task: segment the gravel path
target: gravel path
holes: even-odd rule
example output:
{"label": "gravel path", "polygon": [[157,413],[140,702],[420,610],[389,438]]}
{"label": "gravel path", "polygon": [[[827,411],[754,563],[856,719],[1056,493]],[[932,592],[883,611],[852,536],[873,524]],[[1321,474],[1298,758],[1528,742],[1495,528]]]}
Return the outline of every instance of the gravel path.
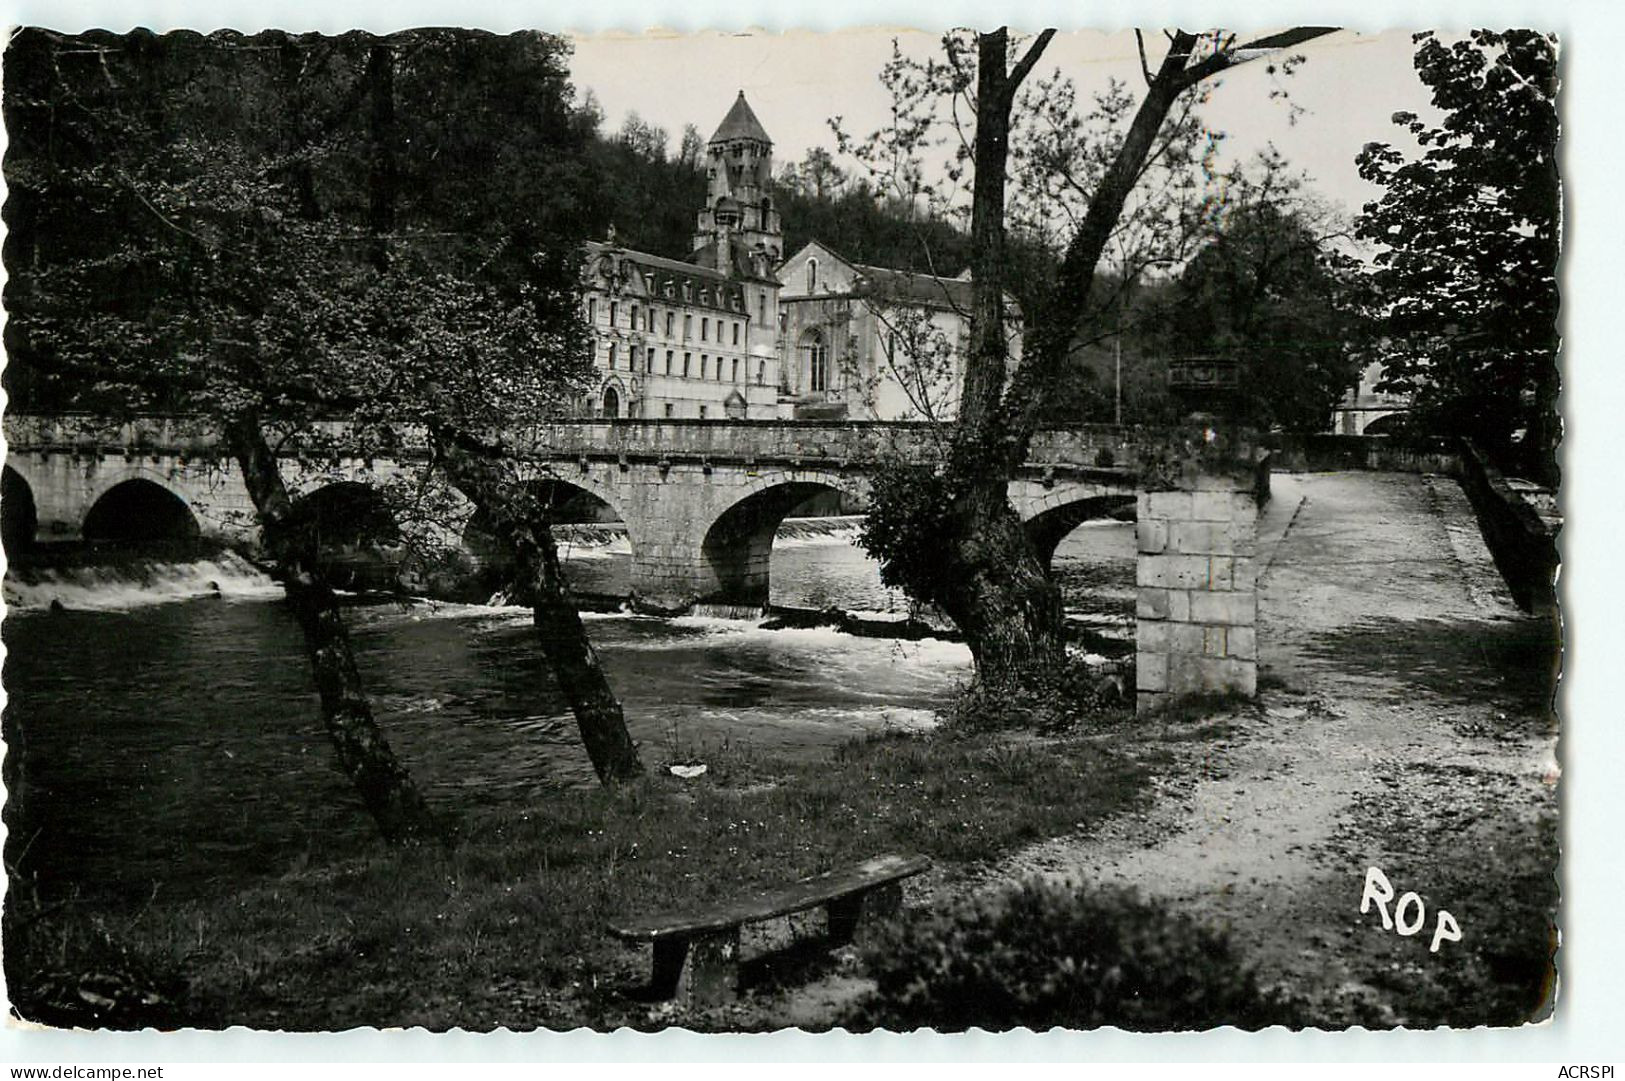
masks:
{"label": "gravel path", "polygon": [[[1556,892],[1556,722],[1551,713],[1551,625],[1518,612],[1498,576],[1461,489],[1450,478],[1378,473],[1275,475],[1272,500],[1259,522],[1261,693],[1257,702],[1229,713],[1127,737],[1172,755],[1146,812],[1119,817],[1096,831],[1039,843],[994,866],[935,871],[910,892],[913,907],[1007,885],[1027,876],[1131,887],[1226,931],[1263,980],[1300,1000],[1316,1027],[1519,1024],[1548,1010]],[[822,1028],[867,987],[848,964],[844,973],[809,985],[782,1003],[786,1023]],[[1426,906],[1422,931],[1404,938],[1358,910],[1369,867],[1380,867],[1399,895],[1415,890]],[[1457,920],[1463,939],[1429,950],[1440,908]]]}
{"label": "gravel path", "polygon": [[[1227,930],[1265,979],[1306,1000],[1322,1025],[1515,1023],[1540,1005],[1555,847],[1555,728],[1547,716],[1546,625],[1519,614],[1505,592],[1459,488],[1448,478],[1369,473],[1275,476],[1275,500],[1260,524],[1262,692],[1258,705],[1209,724],[1216,737],[1187,744],[1148,816],[1121,820],[1097,837],[1056,839],[1023,852],[985,878],[990,882],[1036,873],[1055,878],[1133,886]],[[1414,889],[1426,903],[1424,931],[1404,939],[1358,911],[1368,866],[1380,867],[1399,893]],[[1428,951],[1441,906],[1460,922],[1464,941]]]}

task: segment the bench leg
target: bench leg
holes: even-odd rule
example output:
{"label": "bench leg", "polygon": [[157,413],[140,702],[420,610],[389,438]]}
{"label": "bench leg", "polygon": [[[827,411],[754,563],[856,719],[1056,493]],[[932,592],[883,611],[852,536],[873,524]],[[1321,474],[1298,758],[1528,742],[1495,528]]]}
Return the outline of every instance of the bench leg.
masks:
{"label": "bench leg", "polygon": [[688,954],[689,944],[685,938],[657,938],[653,943],[653,975],[651,983],[651,994],[655,999],[663,1001],[673,998],[678,992],[685,962]]}
{"label": "bench leg", "polygon": [[739,931],[737,927],[726,931],[694,939],[691,944],[689,963],[689,999],[695,1005],[716,1005],[731,1000],[738,984]]}
{"label": "bench leg", "polygon": [[900,883],[891,883],[864,892],[848,895],[828,902],[825,907],[828,919],[828,937],[836,944],[852,943],[865,916],[871,921],[894,914],[901,909],[902,888]]}

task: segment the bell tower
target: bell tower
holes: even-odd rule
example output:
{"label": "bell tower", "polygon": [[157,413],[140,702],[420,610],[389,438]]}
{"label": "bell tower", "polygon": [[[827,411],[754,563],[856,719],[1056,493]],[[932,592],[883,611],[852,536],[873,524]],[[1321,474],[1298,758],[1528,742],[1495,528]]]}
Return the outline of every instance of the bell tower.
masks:
{"label": "bell tower", "polygon": [[699,210],[691,260],[733,274],[766,279],[783,256],[781,218],[768,192],[771,176],[772,142],[741,92],[709,142],[707,157],[708,191],[706,205]]}

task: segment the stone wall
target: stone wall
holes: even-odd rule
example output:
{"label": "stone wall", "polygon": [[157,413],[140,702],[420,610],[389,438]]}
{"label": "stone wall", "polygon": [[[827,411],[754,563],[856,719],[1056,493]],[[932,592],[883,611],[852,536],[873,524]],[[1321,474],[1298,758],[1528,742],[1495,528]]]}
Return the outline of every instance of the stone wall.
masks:
{"label": "stone wall", "polygon": [[1250,477],[1195,477],[1194,490],[1147,491],[1138,496],[1137,645],[1137,703],[1141,712],[1186,694],[1234,692],[1250,696],[1256,693],[1258,650],[1256,632],[1257,604],[1255,554],[1257,503]]}
{"label": "stone wall", "polygon": [[1550,613],[1557,608],[1556,581],[1560,561],[1557,523],[1544,520],[1522,495],[1490,463],[1481,450],[1469,440],[1464,440],[1460,483],[1474,509],[1485,543],[1517,604],[1528,613]]}
{"label": "stone wall", "polygon": [[1317,472],[1361,470],[1459,475],[1461,468],[1458,443],[1444,437],[1357,436],[1322,434],[1288,434],[1280,436],[1271,460],[1271,468],[1286,472]]}

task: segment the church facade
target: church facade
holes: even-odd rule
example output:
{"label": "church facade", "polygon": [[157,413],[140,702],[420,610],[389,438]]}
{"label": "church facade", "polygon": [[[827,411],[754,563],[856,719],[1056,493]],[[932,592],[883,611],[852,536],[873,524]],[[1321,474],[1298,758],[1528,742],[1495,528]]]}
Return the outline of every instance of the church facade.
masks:
{"label": "church facade", "polygon": [[[951,419],[956,409],[969,324],[970,283],[857,264],[814,241],[785,259],[780,216],[771,196],[772,142],[741,93],[707,145],[707,201],[698,211],[689,257],[681,261],[630,249],[609,240],[587,245],[583,302],[594,339],[595,384],[584,403],[585,413],[606,418],[768,420],[773,419]],[[1019,323],[1011,323],[1012,356],[1020,355]]]}

